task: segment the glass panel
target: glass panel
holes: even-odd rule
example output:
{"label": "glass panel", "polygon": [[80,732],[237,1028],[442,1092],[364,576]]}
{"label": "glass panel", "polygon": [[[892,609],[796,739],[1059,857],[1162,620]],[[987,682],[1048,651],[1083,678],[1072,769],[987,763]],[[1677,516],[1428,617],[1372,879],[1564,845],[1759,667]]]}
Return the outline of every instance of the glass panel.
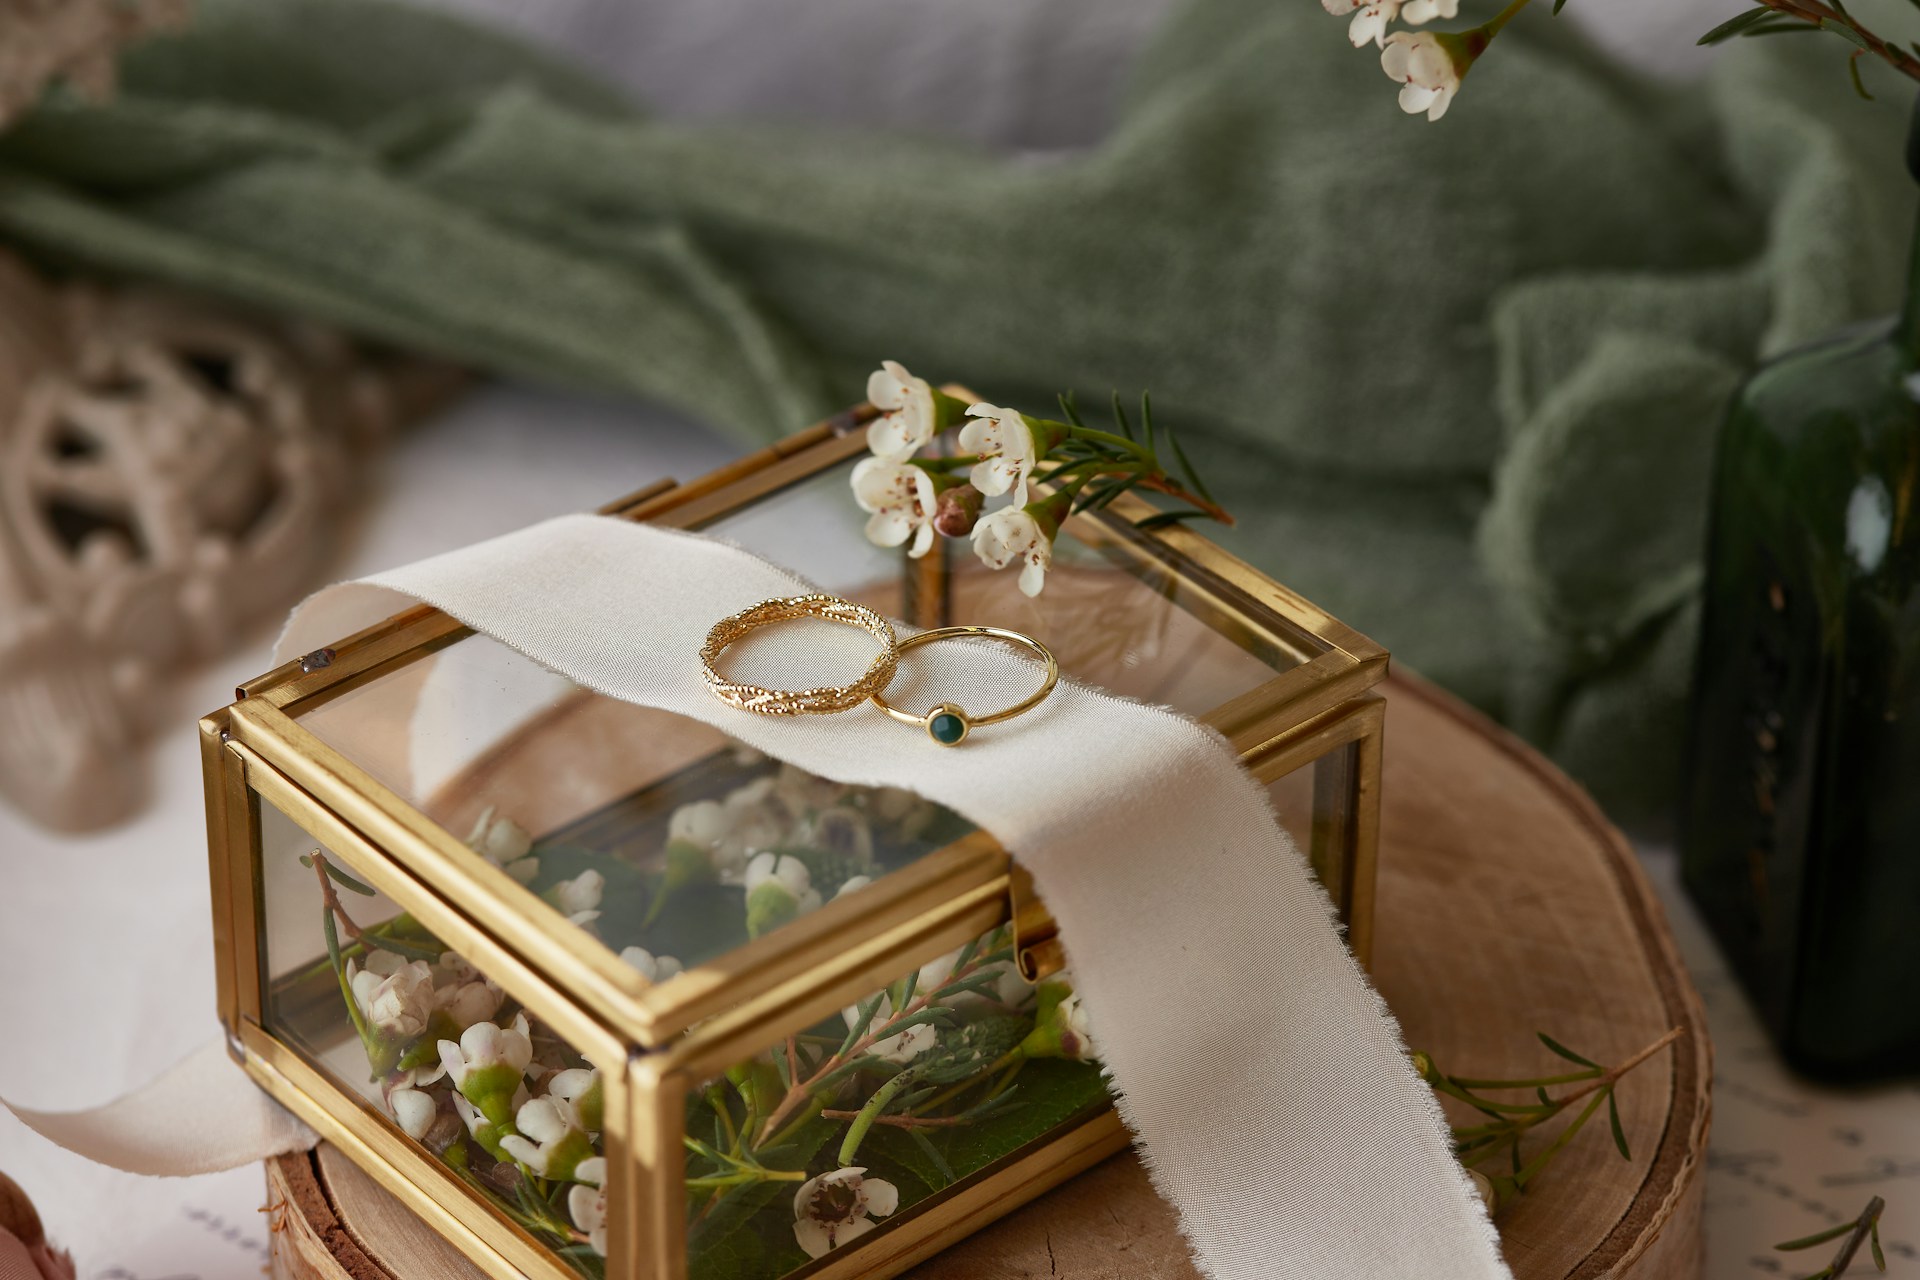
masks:
{"label": "glass panel", "polygon": [[[559,917],[572,918],[661,980],[773,928],[860,877],[883,875],[941,846],[966,830],[953,815],[898,793],[836,787],[744,751],[706,724],[592,695],[485,637],[469,637],[297,714],[304,726],[519,879]],[[841,465],[759,501],[714,525],[712,531],[794,568],[826,589],[922,624],[950,621],[1006,626],[1034,635],[1053,647],[1066,673],[1128,695],[1202,715],[1323,651],[1326,646],[1275,618],[1256,626],[1142,555],[1127,533],[1096,547],[1063,536],[1043,595],[1029,600],[1012,572],[990,573],[960,545],[943,543],[938,554],[916,562],[865,541]],[[929,690],[906,667],[890,694],[910,710],[953,696],[983,712],[1002,691]],[[758,911],[746,899],[770,878],[788,892],[767,889]],[[822,622],[812,624],[839,640],[868,638]],[[866,665],[862,654],[844,674],[813,681],[838,683]],[[752,663],[751,640],[737,656]]]}
{"label": "glass panel", "polygon": [[847,1010],[744,1060],[690,1095],[687,1113],[688,1274],[691,1280],[772,1280],[914,1217],[962,1180],[1109,1103],[1084,1015],[1066,975],[1030,987],[1012,968],[1009,932],[1003,927],[910,973]]}
{"label": "glass panel", "polygon": [[522,1227],[582,1277],[607,1274],[601,1085],[594,1067],[474,967],[347,869],[346,862],[273,805],[258,796],[266,1029],[440,1162],[501,1217]]}

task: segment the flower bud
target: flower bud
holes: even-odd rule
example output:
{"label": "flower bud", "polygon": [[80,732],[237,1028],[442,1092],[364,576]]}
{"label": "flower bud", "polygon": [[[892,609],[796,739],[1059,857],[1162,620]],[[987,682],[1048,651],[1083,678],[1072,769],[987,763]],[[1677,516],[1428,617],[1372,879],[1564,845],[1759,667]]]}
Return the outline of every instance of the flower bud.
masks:
{"label": "flower bud", "polygon": [[949,537],[963,537],[971,533],[979,517],[985,496],[970,483],[962,483],[942,492],[938,498],[934,526],[939,533]]}
{"label": "flower bud", "polygon": [[1069,983],[1062,981],[1049,981],[1039,984],[1035,1026],[1018,1048],[1027,1058],[1060,1058],[1075,1061],[1086,1061],[1099,1057],[1091,1036],[1089,1021],[1078,996]]}

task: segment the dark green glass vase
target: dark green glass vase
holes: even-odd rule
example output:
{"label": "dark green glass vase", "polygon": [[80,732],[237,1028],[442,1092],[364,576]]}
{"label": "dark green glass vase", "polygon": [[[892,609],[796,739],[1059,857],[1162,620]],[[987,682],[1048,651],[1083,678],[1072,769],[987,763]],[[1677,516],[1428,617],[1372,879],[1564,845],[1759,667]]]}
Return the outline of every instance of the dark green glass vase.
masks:
{"label": "dark green glass vase", "polygon": [[1790,1065],[1816,1079],[1849,1080],[1920,1072],[1920,275],[1910,274],[1904,314],[1795,351],[1758,369],[1734,401],[1719,444],[1680,836],[1684,880]]}

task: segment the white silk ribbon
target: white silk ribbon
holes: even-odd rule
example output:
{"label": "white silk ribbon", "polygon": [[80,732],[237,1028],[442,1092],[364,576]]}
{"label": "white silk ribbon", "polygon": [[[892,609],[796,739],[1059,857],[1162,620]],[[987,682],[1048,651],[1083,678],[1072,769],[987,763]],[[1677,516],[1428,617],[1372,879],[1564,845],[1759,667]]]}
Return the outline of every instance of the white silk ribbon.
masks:
{"label": "white silk ribbon", "polygon": [[[1459,1162],[1434,1097],[1412,1069],[1393,1018],[1341,941],[1329,903],[1258,786],[1220,736],[1181,714],[1066,681],[1035,712],[979,732],[955,751],[876,713],[775,719],[738,712],[713,698],[700,678],[698,651],[713,622],[760,600],[814,589],[790,572],[722,541],[607,518],[572,515],[319,594],[295,612],[280,652],[305,653],[393,612],[401,597],[431,604],[587,689],[704,721],[771,755],[838,782],[908,788],[949,807],[997,836],[1028,868],[1058,923],[1116,1100],[1157,1190],[1174,1205],[1200,1271],[1217,1280],[1366,1280],[1417,1274],[1429,1280],[1499,1280],[1508,1276],[1495,1231]],[[942,688],[1016,688],[1032,660],[988,645],[949,645],[938,650]]]}

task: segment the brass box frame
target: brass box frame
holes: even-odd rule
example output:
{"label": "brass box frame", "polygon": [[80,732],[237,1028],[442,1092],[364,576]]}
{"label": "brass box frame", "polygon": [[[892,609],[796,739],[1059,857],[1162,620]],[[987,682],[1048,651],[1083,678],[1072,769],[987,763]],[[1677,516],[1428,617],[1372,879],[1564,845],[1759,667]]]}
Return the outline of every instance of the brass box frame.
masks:
{"label": "brass box frame", "polygon": [[[1059,967],[1051,920],[1019,867],[984,833],[966,838],[655,990],[583,932],[544,929],[526,891],[297,721],[296,715],[471,634],[450,616],[418,606],[337,643],[326,664],[290,662],[238,688],[236,703],[201,719],[219,1010],[232,1053],[251,1076],[497,1280],[575,1280],[539,1243],[485,1206],[436,1161],[265,1027],[259,801],[267,800],[493,979],[599,1068],[607,1084],[610,1257],[632,1259],[627,1276],[671,1280],[685,1273],[680,1124],[688,1082],[711,1076],[792,1030],[854,1003],[904,971],[1011,919],[1023,969],[1032,977]],[[1353,767],[1337,777],[1345,796],[1316,795],[1348,817],[1338,833],[1309,851],[1364,964],[1370,953],[1384,700],[1372,690],[1388,667],[1385,650],[1183,525],[1140,534],[1130,523],[1149,509],[1128,496],[1102,512],[1071,517],[1070,533],[1161,564],[1225,624],[1303,660],[1202,718],[1230,741],[1255,777],[1268,783],[1351,744]],[[1016,1151],[871,1234],[803,1269],[814,1280],[893,1276],[1128,1144],[1111,1108]],[[690,485],[664,481],[602,508],[602,514],[694,530],[864,452],[865,405],[757,452]],[[941,557],[915,562],[906,610],[925,625],[944,621]]]}

